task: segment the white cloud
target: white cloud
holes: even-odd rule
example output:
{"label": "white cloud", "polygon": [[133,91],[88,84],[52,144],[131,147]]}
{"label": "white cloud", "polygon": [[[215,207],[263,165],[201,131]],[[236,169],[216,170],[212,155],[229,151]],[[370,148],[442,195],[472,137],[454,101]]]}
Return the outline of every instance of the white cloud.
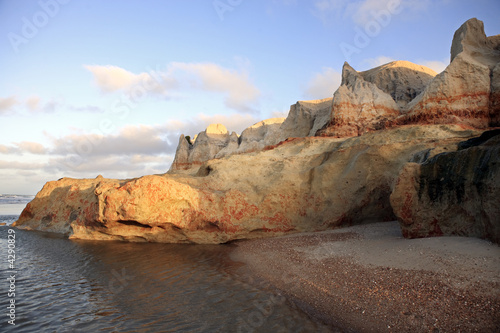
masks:
{"label": "white cloud", "polygon": [[86,177],[94,177],[100,174],[109,178],[125,178],[143,176],[142,175],[163,173],[167,172],[170,165],[173,160],[173,155],[163,154],[156,156],[143,155],[135,154],[137,155],[127,156],[116,155],[110,156],[87,156],[84,162],[80,163],[76,163],[71,157],[65,156],[58,156],[51,158],[43,170],[48,173],[55,172],[65,176],[72,176],[81,178]]}
{"label": "white cloud", "polygon": [[33,97],[29,97],[26,101],[26,105],[30,111],[35,111],[39,108],[40,102],[40,98],[37,96],[31,96]]}
{"label": "white cloud", "polygon": [[5,145],[0,144],[0,153],[3,154],[8,154],[12,153],[12,150],[13,152],[14,147],[10,147]]}
{"label": "white cloud", "polygon": [[298,0],[273,0],[273,4],[274,3],[282,4],[286,6],[292,5],[296,5],[298,4]]}
{"label": "white cloud", "polygon": [[14,96],[10,96],[5,98],[0,98],[0,114],[6,113],[12,109],[15,105],[19,103],[16,97]]}
{"label": "white cloud", "polygon": [[425,61],[423,61],[419,62],[419,64],[430,68],[437,72],[438,73],[442,72],[449,64],[449,61],[429,60]]}
{"label": "white cloud", "polygon": [[[183,134],[193,136],[206,129],[212,123],[223,123],[230,132],[235,131],[239,133],[260,120],[251,115],[235,113],[231,115],[215,115],[211,116],[200,114],[191,121],[172,120],[160,125],[153,126],[147,125],[131,125],[121,128],[118,133],[109,135],[102,135],[91,133],[83,133],[67,135],[59,138],[49,137],[52,142],[52,147],[46,150],[48,155],[53,156],[49,165],[53,166],[57,165],[57,170],[69,170],[76,173],[86,171],[99,171],[99,167],[107,171],[116,173],[128,170],[133,171],[143,170],[144,166],[148,164],[159,164],[157,156],[166,156],[160,164],[167,170],[177,148],[179,136]],[[128,161],[122,164],[118,161]],[[33,152],[37,147],[32,147]],[[4,148],[0,145],[0,151]]]}
{"label": "white cloud", "polygon": [[52,99],[48,101],[44,102],[42,102],[41,98],[37,96],[32,96],[28,98],[27,98],[24,103],[28,110],[31,112],[53,113],[54,112],[60,108],[64,106],[64,103],[58,100]]}
{"label": "white cloud", "polygon": [[347,0],[316,0],[313,5],[312,14],[317,17],[325,24],[333,20],[338,20],[344,16],[346,10],[349,3]]}
{"label": "white cloud", "polygon": [[308,97],[315,99],[320,99],[324,98],[331,97],[336,90],[340,86],[341,80],[341,73],[330,67],[325,67],[321,73],[316,73],[308,83],[305,92]]}
{"label": "white cloud", "polygon": [[32,113],[53,113],[62,110],[80,112],[99,113],[103,113],[105,110],[98,106],[92,105],[77,106],[66,103],[64,100],[52,99],[44,101],[38,96],[34,95],[24,99],[19,99],[13,96],[6,98],[0,98],[0,114],[12,111],[16,105],[20,104],[23,108],[19,107],[15,108],[15,113],[22,113],[27,110]]}
{"label": "white cloud", "polygon": [[274,118],[286,118],[288,115],[289,111],[274,111],[271,113],[271,117]]}
{"label": "white cloud", "polygon": [[25,162],[19,161],[12,161],[0,160],[0,169],[4,169],[25,170],[38,170],[42,169],[45,165],[42,163]]}
{"label": "white cloud", "polygon": [[24,152],[28,152],[28,153],[41,155],[45,154],[47,150],[46,149],[42,144],[35,142],[28,141],[24,141],[16,144],[18,147],[20,151]]}
{"label": "white cloud", "polygon": [[370,21],[374,20],[376,13],[383,11],[387,11],[387,4],[391,1],[383,0],[366,0],[361,2],[357,5],[353,14],[352,18],[355,23],[359,25],[364,25]]}
{"label": "white cloud", "polygon": [[21,155],[27,153],[39,155],[45,154],[48,150],[41,144],[36,142],[26,141],[22,141],[24,142],[15,143],[11,146],[4,145],[0,145],[0,154],[12,154]]}
{"label": "white cloud", "polygon": [[225,102],[227,106],[233,109],[248,112],[254,111],[248,106],[256,101],[260,94],[259,90],[249,81],[248,76],[245,72],[240,72],[230,69],[224,68],[218,65],[211,63],[174,63],[170,66],[174,70],[179,70],[194,75],[195,79],[191,82],[193,87],[199,88],[203,90],[219,92],[228,94]]}
{"label": "white cloud", "polygon": [[142,84],[142,82],[149,79],[151,77],[146,73],[134,74],[126,70],[116,66],[106,65],[108,66],[90,65],[83,66],[92,73],[94,77],[95,82],[99,88],[106,92],[111,92],[115,91],[128,89],[133,86],[138,84]]}
{"label": "white cloud", "polygon": [[73,111],[80,112],[99,113],[103,113],[106,111],[100,107],[92,105],[78,106],[68,105],[70,106],[67,106],[68,109]]}
{"label": "white cloud", "polygon": [[369,58],[364,60],[363,63],[367,65],[369,68],[369,69],[377,67],[391,62],[397,60],[393,58],[386,56],[378,56],[380,57],[373,58]]}
{"label": "white cloud", "polygon": [[[58,137],[47,136],[51,143],[45,146],[36,142],[26,141],[4,145],[0,145],[0,164],[1,174],[17,173],[18,178],[20,172],[34,180],[32,184],[42,184],[46,181],[63,177],[92,178],[100,174],[109,178],[125,178],[138,177],[144,175],[165,173],[172,163],[181,133],[193,136],[204,130],[212,123],[222,123],[231,131],[239,133],[260,120],[249,114],[234,113],[230,115],[211,115],[199,114],[190,121],[172,120],[165,123],[153,126],[149,125],[131,125],[123,127],[113,134],[103,135],[82,132],[78,129],[73,129],[73,133],[69,135]],[[9,183],[1,183],[4,187],[14,185]],[[35,158],[33,154],[40,155]],[[31,188],[29,192],[35,191]]]}
{"label": "white cloud", "polygon": [[175,62],[168,65],[166,70],[146,72],[135,74],[116,66],[107,66],[89,65],[85,66],[93,75],[97,86],[104,92],[122,91],[132,96],[144,94],[166,96],[172,95],[174,91],[188,90],[200,90],[225,94],[225,104],[230,108],[243,112],[255,112],[254,104],[258,101],[260,92],[250,81],[246,72],[230,69],[211,63],[191,63]]}
{"label": "white cloud", "polygon": [[[446,58],[442,61],[436,60],[420,60],[415,61],[416,64],[428,67],[438,73],[442,72],[449,64],[449,60],[448,62]],[[367,65],[369,69],[383,65],[396,60],[396,59],[386,56],[380,56],[376,58],[369,58],[364,60],[363,63]]]}
{"label": "white cloud", "polygon": [[122,128],[118,134],[108,135],[104,135],[91,133],[73,134],[57,138],[53,138],[53,146],[52,154],[67,155],[79,155],[82,160],[90,156],[130,155],[137,154],[157,154],[175,150],[162,136],[161,129],[156,126],[150,126],[142,125],[134,126],[130,125]]}
{"label": "white cloud", "polygon": [[[371,21],[384,20],[390,22],[393,15],[398,15],[403,11],[409,14],[414,15],[420,12],[427,10],[431,4],[431,0],[359,0],[355,1],[339,0],[316,0],[314,3],[312,13],[321,20],[326,23],[336,20],[348,18],[358,25],[365,25]],[[389,18],[381,13],[390,14]]]}

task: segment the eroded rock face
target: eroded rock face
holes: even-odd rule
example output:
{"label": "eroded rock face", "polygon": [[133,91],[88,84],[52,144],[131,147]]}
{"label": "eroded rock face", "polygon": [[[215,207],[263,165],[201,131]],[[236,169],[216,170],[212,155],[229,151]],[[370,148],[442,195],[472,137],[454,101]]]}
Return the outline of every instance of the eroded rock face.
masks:
{"label": "eroded rock face", "polygon": [[176,151],[175,157],[170,169],[176,171],[189,169],[192,166],[189,161],[189,155],[192,148],[192,143],[188,141],[185,136],[181,134],[178,145]]}
{"label": "eroded rock face", "polygon": [[365,80],[362,75],[355,70],[346,62],[343,67],[342,76],[342,84],[334,94],[333,99],[333,104],[330,123],[316,133],[316,135],[323,136],[345,137],[362,135],[367,132],[383,129],[390,126],[395,119],[400,115],[399,107],[393,98],[373,83]]}
{"label": "eroded rock face", "polygon": [[498,78],[494,71],[495,67],[500,61],[500,53],[498,49],[498,37],[485,37],[483,22],[476,19],[471,19],[464,23],[455,33],[451,49],[451,62],[449,66],[429,83],[424,92],[408,104],[404,123],[450,123],[461,124],[477,128],[484,129],[497,122],[496,97],[497,82]]}
{"label": "eroded rock face", "polygon": [[393,62],[365,72],[358,72],[346,63],[343,69],[341,85],[332,98],[314,101],[301,101],[292,106],[287,118],[262,121],[248,128],[239,136],[219,124],[211,125],[191,141],[181,135],[173,165],[167,174],[128,180],[94,179],[79,180],[66,178],[47,184],[26,208],[15,225],[19,227],[70,234],[72,238],[168,242],[221,243],[236,239],[278,235],[288,232],[320,230],[371,221],[386,221],[398,217],[406,237],[452,234],[486,237],[499,242],[498,230],[499,202],[498,139],[471,141],[477,143],[457,145],[464,139],[481,134],[483,128],[500,125],[499,105],[500,79],[500,36],[486,37],[481,21],[473,19],[466,22],[456,33],[451,48],[451,64],[439,75],[424,67],[405,62]]}
{"label": "eroded rock face", "polygon": [[[476,61],[467,54],[462,53],[456,57],[450,65],[432,81],[424,92],[408,104],[408,112],[405,116],[407,123],[427,123],[431,124],[444,123],[459,123],[477,128],[488,128],[490,120],[489,110],[490,100],[490,70],[488,66]],[[468,75],[463,75],[465,71]]]}
{"label": "eroded rock face", "polygon": [[[389,200],[392,186],[402,166],[410,160],[418,159],[418,153],[426,149],[429,156],[442,151],[456,149],[456,143],[478,133],[456,126],[404,126],[399,128],[371,133],[363,136],[346,139],[309,137],[287,141],[270,150],[244,154],[235,154],[222,159],[214,159],[202,164],[196,176],[177,174],[156,175],[121,181],[104,179],[86,180],[66,179],[48,183],[29,205],[15,224],[16,226],[71,234],[72,238],[91,239],[166,242],[222,243],[235,239],[274,236],[289,232],[321,230],[372,221],[386,221],[395,219]],[[54,214],[51,225],[40,223],[49,214]]]}
{"label": "eroded rock face", "polygon": [[279,142],[280,128],[285,119],[286,118],[270,118],[257,123],[249,127],[243,131],[240,137],[240,143],[235,152],[238,153],[244,153],[248,152],[259,151],[270,145],[273,145]]}
{"label": "eroded rock face", "polygon": [[220,124],[211,124],[205,131],[198,134],[193,144],[189,143],[183,135],[181,135],[174,160],[169,172],[173,173],[187,171],[193,173],[206,161],[216,158],[222,158],[234,154],[239,154],[261,150],[269,145],[273,145],[279,142],[280,128],[285,118],[270,118],[257,123],[244,130],[240,137],[233,131],[230,136],[226,128]]}
{"label": "eroded rock face", "polygon": [[[96,187],[104,178],[100,176],[95,179],[81,179],[63,178],[57,181],[51,181],[46,183],[34,200],[28,203],[19,218],[19,221],[31,221],[25,226],[29,229],[60,233],[70,235],[73,231],[70,224],[78,224],[87,226],[91,228],[95,226],[98,220],[98,203],[97,198],[94,193]],[[115,181],[107,179],[106,181]]]}
{"label": "eroded rock face", "polygon": [[196,137],[193,143],[188,141],[184,135],[181,135],[174,160],[170,169],[173,171],[187,170],[199,166],[206,161],[212,159],[222,150],[228,146],[231,141],[231,137],[225,126],[221,124],[212,124],[204,131],[199,133]]}
{"label": "eroded rock face", "polygon": [[429,83],[437,74],[435,71],[427,67],[419,65],[406,61],[394,61],[387,64],[359,73],[365,80],[374,84],[380,89],[391,96],[398,106],[402,109],[411,101],[424,90]]}
{"label": "eroded rock face", "polygon": [[461,53],[464,52],[471,55],[481,57],[485,56],[485,51],[492,48],[491,40],[486,37],[484,30],[484,26],[483,22],[475,18],[472,18],[464,23],[455,33],[452,42],[450,53],[450,63]]}
{"label": "eroded rock face", "polygon": [[325,98],[325,99],[305,101],[299,101],[295,104],[291,105],[288,116],[280,128],[280,134],[278,142],[283,141],[289,138],[293,138],[311,136],[315,136],[316,131],[323,127],[330,119],[330,117],[333,100],[332,98]]}
{"label": "eroded rock face", "polygon": [[500,130],[484,132],[481,137],[459,144],[459,151],[449,152],[437,155],[421,164],[411,163],[405,165],[400,174],[394,190],[391,196],[391,203],[400,223],[404,236],[412,238],[447,235],[470,236],[484,238],[500,243]]}
{"label": "eroded rock face", "polygon": [[[200,165],[211,158],[219,158],[233,154],[260,150],[290,138],[312,136],[348,137],[407,124],[458,124],[479,129],[500,126],[500,35],[487,37],[484,32],[483,23],[475,18],[464,23],[455,33],[451,49],[451,63],[443,72],[437,75],[432,69],[405,61],[396,61],[359,73],[346,63],[343,67],[341,85],[331,98],[312,101],[301,101],[291,106],[288,116],[279,127],[277,122],[263,121],[245,130],[239,138],[237,148],[235,136],[225,137],[222,144],[200,145],[196,152],[191,152],[182,140],[174,163],[171,169],[172,172]],[[189,156],[187,162],[183,162],[186,158],[186,150]]]}
{"label": "eroded rock face", "polygon": [[491,81],[490,108],[490,127],[500,127],[500,63],[499,61],[492,71],[491,77]]}

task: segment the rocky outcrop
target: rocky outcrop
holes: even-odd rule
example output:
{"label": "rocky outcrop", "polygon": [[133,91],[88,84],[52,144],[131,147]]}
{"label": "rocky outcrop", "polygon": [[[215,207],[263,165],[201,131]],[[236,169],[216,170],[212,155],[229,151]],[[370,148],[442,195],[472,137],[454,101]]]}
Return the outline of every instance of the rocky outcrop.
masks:
{"label": "rocky outcrop", "polygon": [[398,106],[402,109],[419,94],[424,91],[429,82],[438,74],[435,71],[427,67],[415,64],[408,61],[394,61],[387,64],[359,73],[366,81],[374,84],[380,89],[391,96]]}
{"label": "rocky outcrop", "polygon": [[229,138],[229,140],[227,146],[225,147],[216,154],[213,158],[221,158],[235,153],[237,150],[240,144],[240,138],[236,132],[232,132]]}
{"label": "rocky outcrop", "polygon": [[233,131],[230,136],[226,128],[220,124],[211,124],[205,131],[201,132],[196,136],[193,144],[187,140],[185,136],[181,135],[174,160],[169,171],[170,173],[187,171],[193,173],[206,161],[216,158],[220,158],[234,154],[239,154],[261,150],[268,145],[273,145],[279,142],[279,129],[285,118],[271,118],[257,123],[244,130],[240,137]]}
{"label": "rocky outcrop", "polygon": [[482,22],[474,19],[466,22],[456,33],[451,48],[451,64],[438,76],[427,68],[402,61],[390,63],[365,72],[357,72],[345,62],[341,85],[331,98],[314,101],[300,101],[291,107],[288,117],[262,121],[248,128],[239,136],[219,124],[211,125],[192,140],[181,135],[174,162],[168,173],[128,180],[96,179],[79,180],[66,178],[47,184],[26,208],[15,225],[19,227],[70,234],[72,238],[167,242],[220,243],[236,239],[278,235],[289,232],[321,230],[372,221],[385,221],[399,218],[405,237],[420,237],[451,234],[487,237],[499,243],[499,140],[488,132],[482,137],[463,143],[465,139],[479,136],[487,127],[499,125],[500,36],[485,37]]}
{"label": "rocky outcrop", "polygon": [[380,89],[376,84],[366,81],[361,74],[354,70],[349,64],[345,63],[342,72],[342,84],[334,94],[332,112],[330,121],[327,126],[318,131],[315,135],[340,137],[357,136],[367,132],[382,129],[387,127],[387,123],[391,123],[395,118],[399,116],[399,107],[390,95]]}
{"label": "rocky outcrop", "polygon": [[[279,122],[274,119],[255,124],[243,132],[236,147],[235,134],[231,139],[227,136],[222,140],[224,144],[216,143],[214,148],[212,143],[200,147],[212,147],[203,152],[192,153],[182,139],[172,168],[172,172],[200,165],[211,158],[219,158],[236,153],[252,152],[294,137],[319,136],[346,137],[363,135],[365,133],[407,124],[459,124],[479,129],[500,125],[500,36],[486,37],[482,21],[471,19],[462,25],[455,33],[451,48],[451,63],[443,72],[437,75],[432,69],[405,61],[396,61],[362,72],[357,72],[346,62],[343,67],[341,85],[331,98],[313,101],[301,101],[291,106],[288,117],[278,126]],[[183,162],[188,154],[188,162]]]}
{"label": "rocky outcrop", "polygon": [[408,163],[402,170],[390,199],[392,206],[401,226],[404,236],[410,238],[449,235],[468,236],[484,238],[500,243],[500,130],[484,132],[481,137],[461,143],[458,151],[443,153],[428,159],[422,163]]}
{"label": "rocky outcrop", "polygon": [[249,127],[243,131],[240,137],[239,146],[234,153],[243,153],[263,150],[264,147],[275,144],[279,142],[280,128],[285,119],[286,118],[270,118],[257,123]]}
{"label": "rocky outcrop", "polygon": [[451,63],[440,75],[427,68],[403,61],[397,61],[363,72],[358,72],[346,63],[343,68],[342,83],[334,95],[330,120],[314,135],[340,137],[360,135],[367,132],[405,124],[460,124],[480,129],[499,125],[499,86],[500,36],[486,37],[482,21],[471,19],[462,25],[455,34],[451,49]]}
{"label": "rocky outcrop", "polygon": [[[429,155],[456,148],[457,143],[478,133],[456,126],[404,126],[399,128],[367,134],[363,136],[346,139],[311,137],[289,140],[272,149],[244,154],[234,154],[225,158],[209,160],[201,166],[196,176],[177,174],[153,175],[125,181],[103,179],[87,180],[65,179],[48,183],[27,207],[15,225],[20,228],[27,227],[40,230],[70,233],[72,238],[89,239],[165,242],[223,243],[234,239],[272,236],[290,232],[321,230],[373,221],[387,221],[395,219],[389,200],[392,186],[402,166],[417,156],[420,151],[428,149]],[[47,224],[39,223],[46,218]]]}
{"label": "rocky outcrop", "polygon": [[496,65],[492,71],[491,78],[491,84],[490,103],[489,108],[490,106],[490,127],[500,127],[500,62],[496,64]]}
{"label": "rocky outcrop", "polygon": [[225,126],[221,124],[212,124],[204,131],[199,133],[195,138],[193,144],[188,138],[183,135],[180,136],[179,142],[174,160],[170,169],[174,171],[188,170],[194,167],[198,167],[206,161],[212,159],[222,150],[230,145],[230,144],[234,138],[235,132],[230,136]]}
{"label": "rocky outcrop", "polygon": [[334,94],[331,113],[328,121],[323,123],[322,128],[316,131],[314,135],[341,137],[362,135],[364,133],[391,127],[397,125],[397,119],[407,104],[423,91],[427,85],[436,74],[432,69],[405,61],[395,61],[364,72],[357,72],[348,63],[344,64],[342,74],[342,84]]}
{"label": "rocky outcrop", "polygon": [[[455,33],[451,49],[451,63],[446,69],[432,80],[422,94],[418,96],[408,104],[404,123],[428,123],[432,124],[443,123],[458,123],[477,128],[484,129],[497,122],[496,109],[497,74],[495,74],[495,67],[500,61],[500,53],[498,49],[498,37],[485,37],[483,22],[476,19],[471,19],[464,23]],[[496,82],[491,82],[492,78]]]}
{"label": "rocky outcrop", "polygon": [[[96,226],[98,222],[98,201],[94,192],[99,183],[105,179],[101,175],[94,179],[80,179],[64,178],[57,181],[53,181],[46,183],[35,199],[28,203],[20,216],[18,221],[29,221],[26,226],[27,229],[40,230],[60,233],[68,235],[74,232],[71,225],[83,225],[91,227]],[[107,181],[116,181],[114,180],[105,180]]]}
{"label": "rocky outcrop", "polygon": [[323,127],[330,119],[330,117],[333,100],[332,98],[324,98],[326,99],[303,101],[299,101],[291,106],[287,117],[280,128],[280,136],[278,142],[283,141],[289,138],[293,138],[311,136],[315,136],[316,131]]}

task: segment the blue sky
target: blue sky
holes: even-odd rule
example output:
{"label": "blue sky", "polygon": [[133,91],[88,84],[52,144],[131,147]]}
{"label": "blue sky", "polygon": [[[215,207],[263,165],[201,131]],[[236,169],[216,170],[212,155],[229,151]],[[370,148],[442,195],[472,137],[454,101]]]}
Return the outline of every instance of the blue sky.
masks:
{"label": "blue sky", "polygon": [[0,193],[35,194],[45,182],[63,177],[93,178],[100,174],[110,178],[125,178],[167,171],[172,161],[180,134],[193,135],[203,130],[211,123],[223,123],[229,130],[238,132],[262,119],[286,115],[291,104],[303,100],[331,97],[339,84],[342,65],[347,60],[356,70],[365,70],[393,60],[407,60],[442,71],[449,62],[449,51],[454,31],[469,18],[476,17],[484,22],[487,36],[500,34],[500,2],[495,0],[357,0],[265,0],[147,1],[115,0],[0,0]]}

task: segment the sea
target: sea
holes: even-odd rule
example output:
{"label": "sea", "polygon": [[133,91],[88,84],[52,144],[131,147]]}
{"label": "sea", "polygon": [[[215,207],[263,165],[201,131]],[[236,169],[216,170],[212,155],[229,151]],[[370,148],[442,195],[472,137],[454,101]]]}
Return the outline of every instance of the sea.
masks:
{"label": "sea", "polygon": [[20,230],[11,226],[33,196],[19,195],[0,195],[0,223],[5,223],[0,229],[0,332],[226,332],[327,332],[332,330],[308,315],[266,283],[253,278],[244,264],[233,261],[228,257],[235,244],[207,245],[140,243],[70,240],[58,234]]}

